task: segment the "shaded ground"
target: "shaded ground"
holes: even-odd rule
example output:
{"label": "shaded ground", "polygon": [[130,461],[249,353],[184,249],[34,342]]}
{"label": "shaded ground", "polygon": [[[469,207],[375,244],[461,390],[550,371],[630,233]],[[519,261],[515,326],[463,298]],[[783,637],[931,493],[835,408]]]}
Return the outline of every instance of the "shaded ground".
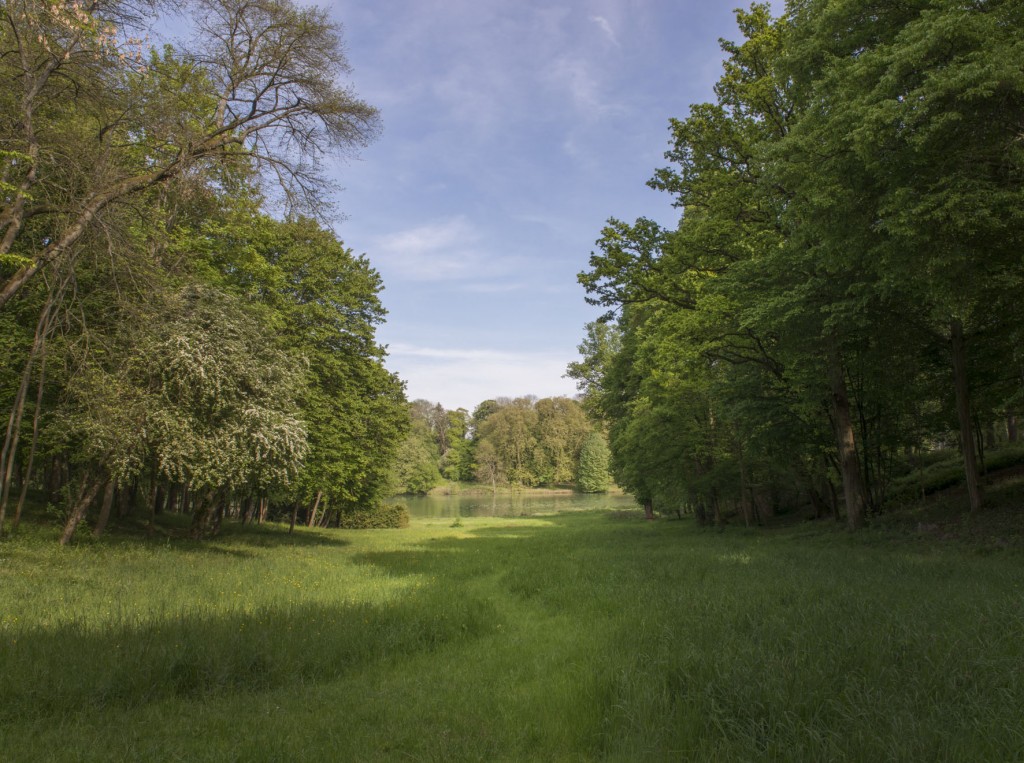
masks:
{"label": "shaded ground", "polygon": [[874,519],[872,524],[883,528],[907,532],[931,538],[964,542],[983,550],[1010,548],[1024,549],[1024,466],[1016,465],[988,475],[985,481],[983,510],[973,515],[969,512],[966,489],[962,486],[946,488],[913,503],[899,508]]}

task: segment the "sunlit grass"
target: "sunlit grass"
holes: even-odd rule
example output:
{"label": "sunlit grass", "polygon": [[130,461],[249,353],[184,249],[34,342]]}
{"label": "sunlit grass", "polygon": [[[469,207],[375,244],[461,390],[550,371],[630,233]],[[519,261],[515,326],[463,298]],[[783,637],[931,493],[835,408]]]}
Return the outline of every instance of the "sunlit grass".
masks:
{"label": "sunlit grass", "polygon": [[1024,559],[1016,552],[981,554],[876,533],[859,536],[808,527],[766,533],[701,531],[688,522],[645,522],[637,516],[595,513],[528,518],[422,519],[403,531],[234,530],[215,541],[108,539],[57,549],[49,530],[32,529],[0,546],[0,749],[1,760],[467,760],[1010,760],[1024,758]]}

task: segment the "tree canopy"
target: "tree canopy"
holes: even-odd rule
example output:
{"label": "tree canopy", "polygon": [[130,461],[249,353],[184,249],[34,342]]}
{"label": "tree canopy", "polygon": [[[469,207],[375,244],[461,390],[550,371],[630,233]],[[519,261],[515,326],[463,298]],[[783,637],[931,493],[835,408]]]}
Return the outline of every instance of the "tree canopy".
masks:
{"label": "tree canopy", "polygon": [[609,309],[599,325],[588,326],[582,362],[569,366],[591,409],[609,428],[615,478],[642,501],[668,511],[693,511],[700,519],[720,521],[727,508],[754,522],[787,504],[808,503],[823,512],[844,512],[852,529],[883,509],[896,457],[953,442],[962,450],[971,511],[981,509],[979,434],[1014,412],[1021,394],[1019,363],[1022,200],[1021,109],[1024,81],[1021,70],[1020,3],[998,1],[970,4],[933,0],[874,7],[843,0],[792,1],[778,19],[764,2],[736,12],[742,41],[721,43],[726,58],[713,102],[691,106],[688,117],[671,120],[670,166],[657,170],[649,185],[670,194],[682,212],[677,227],[668,230],[643,217],[632,224],[610,219],[580,280],[593,303]]}
{"label": "tree canopy", "polygon": [[[309,523],[379,503],[388,493],[391,465],[408,427],[403,383],[384,367],[385,353],[374,334],[384,319],[380,277],[364,256],[355,256],[327,226],[331,185],[323,171],[326,155],[353,152],[376,136],[378,113],[353,93],[338,27],[321,8],[298,6],[286,0],[195,0],[184,5],[107,0],[77,3],[25,0],[4,5],[0,30],[3,113],[0,117],[0,321],[7,363],[0,370],[0,398],[9,412],[0,465],[0,533],[10,504],[17,524],[28,490],[37,489],[66,513],[66,542],[105,485],[104,510],[190,511],[197,536],[213,530],[226,513],[249,519],[304,506]],[[192,31],[187,46],[147,46],[138,31],[179,10]]]}

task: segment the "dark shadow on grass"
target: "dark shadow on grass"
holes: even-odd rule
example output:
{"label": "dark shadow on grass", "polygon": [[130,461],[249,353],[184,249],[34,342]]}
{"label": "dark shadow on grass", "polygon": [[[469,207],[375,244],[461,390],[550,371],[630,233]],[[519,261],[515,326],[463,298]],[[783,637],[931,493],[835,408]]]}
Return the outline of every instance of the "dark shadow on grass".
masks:
{"label": "dark shadow on grass", "polygon": [[464,596],[440,582],[409,594],[386,606],[366,604],[338,605],[299,604],[254,612],[210,613],[180,612],[151,623],[121,624],[99,631],[76,621],[52,629],[32,628],[0,634],[0,726],[112,707],[131,709],[167,699],[200,699],[229,694],[264,691],[292,685],[332,681],[382,660],[434,650],[452,642],[464,643],[494,633],[503,622],[493,603]]}
{"label": "dark shadow on grass", "polygon": [[[158,516],[154,527],[150,529],[148,519],[136,516],[113,519],[99,539],[92,536],[92,526],[84,523],[71,541],[72,545],[85,545],[119,547],[128,543],[168,546],[182,552],[251,557],[252,553],[244,550],[222,547],[223,543],[252,548],[297,547],[320,547],[329,546],[341,548],[351,544],[334,529],[296,527],[292,533],[285,523],[244,524],[234,520],[225,520],[217,532],[200,539],[191,538],[191,516],[179,514],[163,514]],[[23,518],[23,530],[32,525],[52,535],[55,544],[62,529],[61,524],[52,516],[33,511]]]}
{"label": "dark shadow on grass", "polygon": [[[392,576],[419,576],[387,605],[302,603],[272,607],[253,613],[230,611],[214,613],[185,611],[166,613],[152,622],[116,621],[101,631],[77,621],[50,628],[8,628],[0,633],[0,725],[82,712],[98,712],[107,707],[131,709],[167,699],[191,699],[331,681],[379,662],[488,637],[507,625],[500,603],[474,592],[464,584],[484,575],[497,574],[509,595],[536,601],[544,609],[567,609],[575,591],[560,583],[578,564],[545,544],[559,541],[551,526],[570,525],[574,518],[553,516],[544,525],[518,524],[467,531],[466,537],[442,537],[412,549],[354,555],[353,562],[374,566]],[[257,546],[290,544],[341,545],[346,541],[313,531],[289,536],[286,529],[237,527],[223,537],[235,547],[219,547],[217,542],[171,541],[188,564],[202,564],[201,554],[245,554],[236,545],[250,541]],[[591,551],[590,570],[601,566],[604,546]],[[621,527],[608,525],[613,537]]]}
{"label": "dark shadow on grass", "polygon": [[311,547],[329,546],[342,547],[350,545],[348,540],[340,536],[337,530],[317,528],[313,529],[297,527],[294,532],[289,532],[287,524],[268,523],[261,525],[243,525],[232,521],[223,525],[220,532],[209,540],[224,540],[236,544],[240,543],[256,547],[294,546]]}

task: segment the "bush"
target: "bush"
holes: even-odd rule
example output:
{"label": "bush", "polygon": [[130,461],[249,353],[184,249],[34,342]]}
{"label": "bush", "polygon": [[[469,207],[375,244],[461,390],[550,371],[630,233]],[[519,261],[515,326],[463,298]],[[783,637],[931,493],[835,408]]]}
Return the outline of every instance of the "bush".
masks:
{"label": "bush", "polygon": [[346,529],[380,529],[403,528],[409,525],[409,515],[407,510],[404,506],[397,504],[380,504],[370,508],[342,512],[340,516],[339,527]]}

